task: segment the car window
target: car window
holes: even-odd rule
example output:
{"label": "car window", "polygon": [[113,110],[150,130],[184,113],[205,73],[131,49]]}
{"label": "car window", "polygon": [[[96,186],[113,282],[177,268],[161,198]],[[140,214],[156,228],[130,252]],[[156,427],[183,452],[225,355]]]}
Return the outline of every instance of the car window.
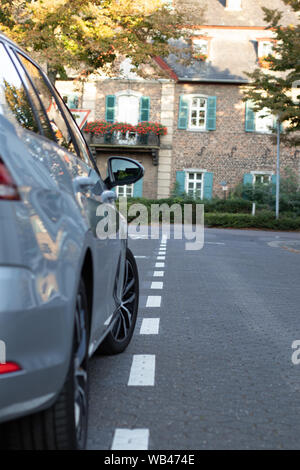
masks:
{"label": "car window", "polygon": [[55,89],[54,90],[55,95],[56,93],[56,98],[59,102],[62,108],[64,109],[66,118],[74,136],[78,148],[80,153],[81,158],[87,163],[93,166],[91,161],[90,160],[89,155],[85,141],[81,134],[81,133],[73,119],[63,100],[62,99]]}
{"label": "car window", "polygon": [[19,75],[4,46],[1,42],[0,44],[0,55],[1,59],[0,76],[0,113],[13,122],[18,122],[23,127],[31,131],[38,133],[41,131],[33,108]]}
{"label": "car window", "polygon": [[45,109],[51,126],[58,144],[65,148],[70,152],[77,153],[68,126],[62,113],[44,78],[39,69],[30,61],[21,54],[17,53],[18,56],[30,77],[41,101]]}

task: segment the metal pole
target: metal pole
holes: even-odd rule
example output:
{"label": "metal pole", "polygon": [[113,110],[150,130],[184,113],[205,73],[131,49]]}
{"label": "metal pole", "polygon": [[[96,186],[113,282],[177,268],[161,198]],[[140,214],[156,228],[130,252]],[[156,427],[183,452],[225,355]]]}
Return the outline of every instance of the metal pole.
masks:
{"label": "metal pole", "polygon": [[280,185],[280,120],[278,116],[277,118],[277,161],[276,180],[276,219],[280,218],[279,217],[279,205]]}

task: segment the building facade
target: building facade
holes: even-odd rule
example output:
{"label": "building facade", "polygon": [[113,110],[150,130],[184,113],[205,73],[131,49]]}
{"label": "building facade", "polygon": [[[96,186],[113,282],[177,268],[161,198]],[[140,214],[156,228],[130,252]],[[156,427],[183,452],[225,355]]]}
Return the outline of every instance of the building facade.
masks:
{"label": "building facade", "polygon": [[[175,190],[208,199],[214,196],[223,196],[224,190],[231,191],[237,184],[275,181],[276,165],[276,147],[271,136],[271,128],[277,120],[266,112],[254,113],[251,104],[243,101],[243,90],[248,81],[246,74],[258,66],[266,67],[265,57],[271,52],[274,40],[272,31],[266,29],[263,18],[262,6],[284,9],[283,23],[290,24],[296,21],[295,15],[279,0],[212,0],[205,2],[198,0],[199,7],[206,3],[204,23],[193,27],[192,48],[192,59],[189,66],[183,65],[171,56],[166,60],[156,59],[168,77],[157,80],[144,80],[131,73],[129,67],[122,76],[114,78],[96,78],[84,84],[80,92],[76,91],[73,81],[57,82],[57,87],[70,105],[89,111],[88,121],[125,122],[134,125],[141,121],[159,122],[167,128],[167,134],[163,136],[152,136],[146,139],[139,136],[116,133],[112,139],[87,135],[101,173],[105,177],[107,158],[112,155],[122,155],[137,159],[145,166],[144,180],[132,187],[116,189],[123,195],[152,198],[168,198]],[[300,177],[300,150],[281,145],[281,172],[288,168]],[[188,8],[189,0],[178,0]],[[196,0],[190,0],[195,5]]]}

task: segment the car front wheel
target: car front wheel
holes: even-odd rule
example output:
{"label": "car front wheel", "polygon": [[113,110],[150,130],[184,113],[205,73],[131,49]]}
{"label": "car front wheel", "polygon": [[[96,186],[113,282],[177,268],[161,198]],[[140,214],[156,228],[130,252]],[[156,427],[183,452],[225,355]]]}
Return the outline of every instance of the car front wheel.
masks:
{"label": "car front wheel", "polygon": [[127,248],[126,254],[124,280],[121,303],[119,308],[112,328],[99,348],[99,353],[106,354],[117,354],[123,352],[127,347],[131,340],[135,326],[137,317],[139,300],[139,280],[137,267],[135,259],[131,251]]}

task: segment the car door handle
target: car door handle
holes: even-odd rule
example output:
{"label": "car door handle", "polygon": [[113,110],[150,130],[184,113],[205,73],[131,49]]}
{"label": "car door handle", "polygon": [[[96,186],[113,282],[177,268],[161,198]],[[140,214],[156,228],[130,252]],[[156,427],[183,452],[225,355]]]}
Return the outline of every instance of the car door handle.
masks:
{"label": "car door handle", "polygon": [[114,201],[117,199],[117,196],[115,192],[114,191],[106,190],[102,192],[100,198],[102,203],[106,203]]}
{"label": "car door handle", "polygon": [[95,182],[94,181],[91,177],[86,177],[78,176],[73,179],[73,184],[75,192],[86,192],[91,189],[95,186]]}

